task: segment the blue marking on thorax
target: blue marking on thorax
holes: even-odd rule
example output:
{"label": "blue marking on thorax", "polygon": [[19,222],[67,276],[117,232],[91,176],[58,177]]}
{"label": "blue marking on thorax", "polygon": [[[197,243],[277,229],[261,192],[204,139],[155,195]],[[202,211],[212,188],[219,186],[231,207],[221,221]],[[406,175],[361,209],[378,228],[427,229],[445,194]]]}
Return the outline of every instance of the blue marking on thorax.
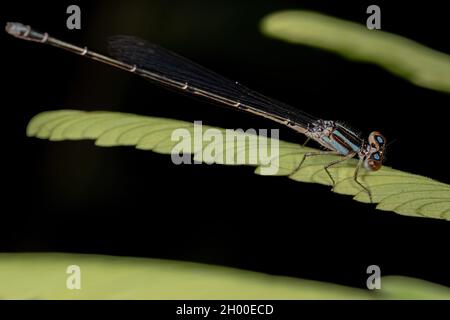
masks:
{"label": "blue marking on thorax", "polygon": [[384,142],[383,138],[382,138],[379,136],[376,137],[376,138],[378,142],[378,143],[383,144]]}
{"label": "blue marking on thorax", "polygon": [[336,141],[332,140],[325,136],[321,138],[324,141],[330,146],[329,148],[338,152],[343,155],[347,155],[349,152],[349,150],[344,146],[340,144]]}
{"label": "blue marking on thorax", "polygon": [[334,130],[333,133],[333,135],[337,136],[344,141],[345,144],[346,145],[341,147],[347,147],[347,152],[348,154],[348,149],[352,149],[355,152],[359,152],[360,148],[361,147],[357,145],[352,142],[343,135],[338,130]]}
{"label": "blue marking on thorax", "polygon": [[378,153],[375,153],[373,156],[374,159],[376,160],[380,160],[380,157]]}

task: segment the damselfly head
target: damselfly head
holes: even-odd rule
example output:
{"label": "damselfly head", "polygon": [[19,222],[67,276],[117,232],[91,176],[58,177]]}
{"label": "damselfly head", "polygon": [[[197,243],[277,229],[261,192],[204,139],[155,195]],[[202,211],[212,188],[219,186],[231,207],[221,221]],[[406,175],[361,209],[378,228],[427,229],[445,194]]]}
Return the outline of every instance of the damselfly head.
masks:
{"label": "damselfly head", "polygon": [[364,161],[364,165],[366,169],[371,171],[375,171],[379,170],[382,166],[383,161],[384,157],[384,153],[386,144],[386,140],[382,134],[376,131],[370,133],[368,140],[368,145],[366,157]]}

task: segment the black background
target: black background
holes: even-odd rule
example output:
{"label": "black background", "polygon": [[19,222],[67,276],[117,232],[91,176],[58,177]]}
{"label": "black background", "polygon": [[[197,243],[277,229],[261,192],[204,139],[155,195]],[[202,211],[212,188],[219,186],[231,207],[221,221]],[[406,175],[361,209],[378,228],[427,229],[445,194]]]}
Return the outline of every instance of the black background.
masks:
{"label": "black background", "polygon": [[[202,262],[277,274],[328,281],[361,287],[365,286],[367,265],[379,264],[383,275],[392,274],[411,276],[449,285],[448,238],[449,224],[440,220],[414,218],[376,210],[373,205],[358,203],[348,197],[331,193],[327,187],[296,182],[283,177],[264,177],[253,174],[254,168],[198,165],[174,166],[169,157],[128,147],[96,148],[92,141],[58,142],[25,138],[26,123],[38,112],[65,108],[118,111],[188,120],[201,120],[205,123],[230,128],[280,128],[281,139],[302,142],[304,138],[263,119],[209,105],[154,86],[140,78],[50,47],[18,40],[2,32],[2,159],[3,183],[0,235],[0,251],[53,251],[151,257]],[[344,120],[366,133],[376,129],[395,142],[389,147],[387,165],[450,183],[447,150],[449,95],[417,87],[373,65],[350,62],[332,54],[307,47],[291,45],[265,37],[258,31],[258,23],[265,14],[282,9],[310,9],[362,23],[367,19],[366,9],[373,1],[345,2],[323,1],[171,1],[79,1],[1,2],[2,21],[20,21],[67,41],[106,53],[107,37],[116,34],[133,34],[166,47],[261,92],[324,118]],[[450,54],[448,13],[439,2],[396,4],[380,2],[383,30],[402,35]],[[66,29],[66,7],[71,4],[80,4],[82,13],[82,30],[73,32]]]}

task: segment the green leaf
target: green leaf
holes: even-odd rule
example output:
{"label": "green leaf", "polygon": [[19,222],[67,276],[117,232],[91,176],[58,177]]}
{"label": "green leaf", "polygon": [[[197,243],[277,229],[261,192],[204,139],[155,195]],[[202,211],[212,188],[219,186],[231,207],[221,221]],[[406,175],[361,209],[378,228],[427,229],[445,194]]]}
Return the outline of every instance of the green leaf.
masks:
{"label": "green leaf", "polygon": [[[450,288],[416,279],[396,276],[381,278],[381,289],[372,291],[316,281],[278,276],[224,267],[177,261],[93,255],[50,253],[1,253],[0,258],[0,299],[178,299],[183,300],[188,299],[450,299]],[[68,266],[79,266],[81,288],[69,290],[66,284],[68,279],[74,273],[67,273]],[[362,277],[362,288],[366,280]]]}
{"label": "green leaf", "polygon": [[[134,146],[139,149],[152,151],[165,154],[170,154],[179,141],[172,141],[171,137],[174,130],[184,128],[189,135],[194,136],[194,124],[184,121],[111,112],[87,112],[71,110],[41,112],[31,120],[27,129],[27,135],[56,141],[67,140],[95,139],[98,146]],[[289,177],[294,180],[331,186],[332,182],[324,170],[323,166],[340,157],[336,156],[322,156],[308,157],[298,171],[297,168],[305,153],[318,150],[286,142],[259,136],[244,132],[237,132],[234,137],[253,139],[268,143],[268,148],[261,144],[258,150],[249,148],[248,142],[243,149],[234,144],[230,149],[228,140],[208,142],[203,145],[197,145],[191,141],[191,150],[194,155],[194,159],[209,163],[226,164],[225,155],[231,155],[236,164],[256,165],[256,174],[267,174],[263,171],[270,165],[262,163],[260,159],[251,156],[253,152],[267,151],[272,161],[271,165],[276,167],[276,175]],[[359,179],[365,186],[371,190],[373,203],[378,203],[377,209],[394,212],[404,215],[450,220],[450,186],[429,178],[397,170],[385,166],[373,173],[362,169]],[[353,195],[355,200],[367,203],[371,202],[368,195],[352,178],[357,163],[356,159],[351,159],[329,169],[336,182],[333,191],[340,194]],[[279,143],[278,154],[269,154],[270,146]],[[208,147],[213,146],[216,152],[208,156],[204,153]],[[215,128],[218,133],[225,134],[225,129]],[[203,126],[203,132],[213,127]]]}
{"label": "green leaf", "polygon": [[349,59],[376,64],[397,75],[419,86],[440,91],[450,92],[450,56],[444,53],[429,48],[409,39],[390,33],[379,30],[370,30],[364,25],[355,23],[314,12],[292,10],[272,13],[264,18],[261,23],[261,30],[266,35],[295,44],[303,44],[334,52]]}

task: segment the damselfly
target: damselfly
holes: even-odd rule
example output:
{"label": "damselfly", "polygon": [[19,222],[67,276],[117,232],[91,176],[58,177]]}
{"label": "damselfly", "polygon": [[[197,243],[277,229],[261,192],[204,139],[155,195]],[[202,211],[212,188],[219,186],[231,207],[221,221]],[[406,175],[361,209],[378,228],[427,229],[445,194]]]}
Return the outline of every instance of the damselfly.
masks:
{"label": "damselfly", "polygon": [[354,180],[369,196],[372,203],[372,192],[358,180],[361,166],[370,171],[375,171],[381,168],[384,156],[385,146],[385,138],[377,131],[370,133],[367,140],[342,124],[331,120],[323,120],[312,116],[291,106],[267,97],[226,78],[174,53],[135,37],[127,36],[117,36],[110,39],[110,53],[113,58],[91,51],[84,47],[79,47],[49,36],[48,33],[42,33],[20,23],[12,22],[6,24],[6,31],[15,37],[26,40],[49,44],[89,58],[136,74],[161,85],[186,93],[204,98],[210,101],[241,110],[273,120],[307,136],[327,149],[323,151],[305,153],[294,173],[299,170],[307,157],[328,154],[339,155],[343,157],[323,166],[334,187],[335,181],[329,170],[333,166],[356,156],[360,158],[353,175]]}

